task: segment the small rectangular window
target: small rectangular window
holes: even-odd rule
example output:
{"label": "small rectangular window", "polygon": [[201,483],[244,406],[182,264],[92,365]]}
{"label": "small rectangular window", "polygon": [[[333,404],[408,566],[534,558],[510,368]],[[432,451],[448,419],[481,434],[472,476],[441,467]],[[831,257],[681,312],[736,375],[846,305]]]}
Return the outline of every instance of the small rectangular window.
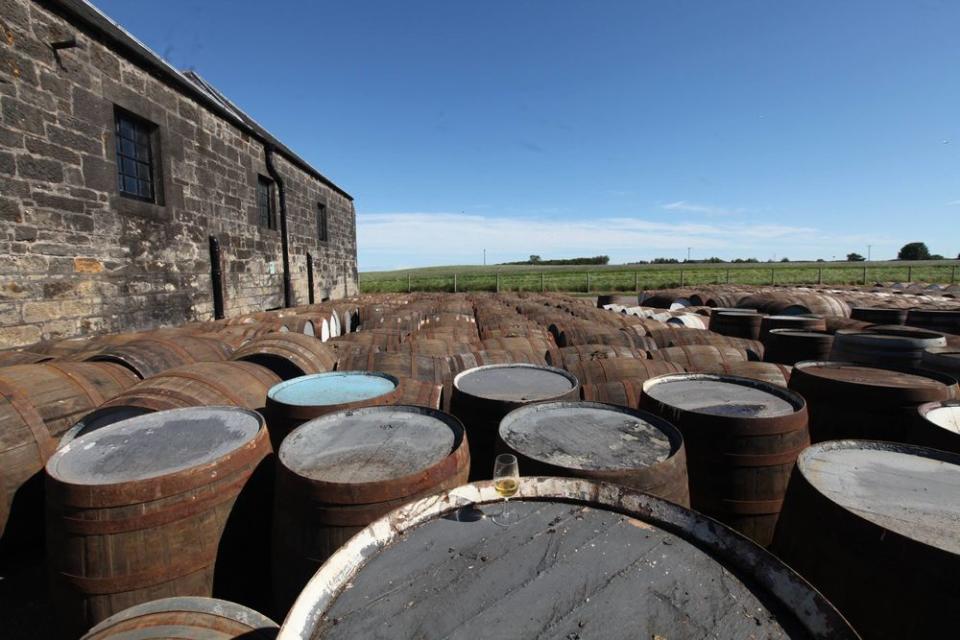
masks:
{"label": "small rectangular window", "polygon": [[327,209],[326,205],[322,203],[318,203],[317,218],[318,238],[320,242],[328,242],[328,222]]}
{"label": "small rectangular window", "polygon": [[116,147],[119,192],[125,196],[149,202],[157,202],[157,173],[155,160],[157,125],[119,109],[115,111]]}
{"label": "small rectangular window", "polygon": [[258,221],[258,225],[263,228],[272,229],[276,229],[276,219],[274,209],[273,181],[262,176],[258,176],[257,191]]}

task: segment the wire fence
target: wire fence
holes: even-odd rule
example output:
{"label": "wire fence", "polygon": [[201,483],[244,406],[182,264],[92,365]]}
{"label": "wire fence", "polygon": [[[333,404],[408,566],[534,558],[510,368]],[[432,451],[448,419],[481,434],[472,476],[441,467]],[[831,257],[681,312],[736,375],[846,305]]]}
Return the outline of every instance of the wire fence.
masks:
{"label": "wire fence", "polygon": [[958,264],[939,264],[918,266],[798,266],[782,265],[747,267],[690,267],[674,269],[604,269],[576,271],[566,270],[531,272],[496,272],[387,276],[360,277],[360,288],[362,293],[520,291],[587,293],[624,292],[663,288],[733,284],[756,285],[863,285],[880,282],[956,284],[958,276]]}

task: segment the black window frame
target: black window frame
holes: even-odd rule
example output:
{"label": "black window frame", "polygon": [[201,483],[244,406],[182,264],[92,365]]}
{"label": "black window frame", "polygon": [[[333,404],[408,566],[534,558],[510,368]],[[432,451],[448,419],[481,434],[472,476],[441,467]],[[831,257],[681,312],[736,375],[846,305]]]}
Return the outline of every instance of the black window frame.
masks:
{"label": "black window frame", "polygon": [[[257,209],[257,224],[259,228],[273,230],[277,230],[274,189],[274,181],[265,176],[258,174],[257,179],[257,189],[256,193]],[[263,209],[266,204],[266,211]],[[263,223],[266,218],[266,224]]]}
{"label": "black window frame", "polygon": [[328,222],[328,209],[325,203],[319,202],[321,203],[317,203],[317,232],[318,242],[325,243],[329,241]]}
{"label": "black window frame", "polygon": [[[153,204],[162,204],[159,153],[159,129],[158,125],[134,113],[115,106],[114,115],[115,154],[117,167],[117,185],[119,194],[124,197]],[[137,190],[132,191],[127,188],[132,181]],[[146,196],[142,191],[144,185],[148,186],[149,192]]]}

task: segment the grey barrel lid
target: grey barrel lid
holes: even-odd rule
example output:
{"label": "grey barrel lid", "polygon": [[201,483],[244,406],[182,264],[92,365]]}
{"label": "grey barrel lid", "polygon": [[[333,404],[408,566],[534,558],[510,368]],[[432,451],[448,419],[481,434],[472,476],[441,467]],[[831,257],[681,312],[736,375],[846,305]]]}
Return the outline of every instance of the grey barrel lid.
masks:
{"label": "grey barrel lid", "polygon": [[579,383],[573,375],[563,370],[554,368],[520,363],[481,366],[459,373],[454,380],[454,386],[458,391],[474,397],[491,400],[517,403],[536,402],[562,397],[577,388]]}
{"label": "grey barrel lid", "polygon": [[665,405],[693,413],[721,416],[747,418],[772,418],[793,414],[799,409],[795,395],[776,386],[740,377],[709,374],[673,374],[648,380],[644,385],[643,394]]}

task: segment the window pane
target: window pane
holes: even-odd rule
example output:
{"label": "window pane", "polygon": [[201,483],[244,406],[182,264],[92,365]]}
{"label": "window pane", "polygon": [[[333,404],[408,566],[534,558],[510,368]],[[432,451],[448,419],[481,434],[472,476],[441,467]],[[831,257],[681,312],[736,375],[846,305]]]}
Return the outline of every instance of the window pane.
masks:
{"label": "window pane", "polygon": [[136,150],[136,158],[141,161],[145,162],[149,162],[151,159],[148,145],[144,145],[142,146],[138,146]]}
{"label": "window pane", "polygon": [[121,153],[129,157],[136,157],[136,148],[133,142],[125,139],[121,139]]}
{"label": "window pane", "polygon": [[137,175],[140,179],[149,181],[151,178],[151,174],[150,167],[148,164],[140,162],[141,163],[137,163]]}
{"label": "window pane", "polygon": [[139,180],[139,196],[146,198],[152,198],[152,186],[150,182],[145,180]]}
{"label": "window pane", "polygon": [[120,123],[120,133],[124,138],[133,139],[134,137],[134,132],[132,123],[128,120],[124,118],[121,118]]}
{"label": "window pane", "polygon": [[129,194],[138,195],[139,191],[137,181],[134,177],[127,176],[123,176],[123,190]]}

